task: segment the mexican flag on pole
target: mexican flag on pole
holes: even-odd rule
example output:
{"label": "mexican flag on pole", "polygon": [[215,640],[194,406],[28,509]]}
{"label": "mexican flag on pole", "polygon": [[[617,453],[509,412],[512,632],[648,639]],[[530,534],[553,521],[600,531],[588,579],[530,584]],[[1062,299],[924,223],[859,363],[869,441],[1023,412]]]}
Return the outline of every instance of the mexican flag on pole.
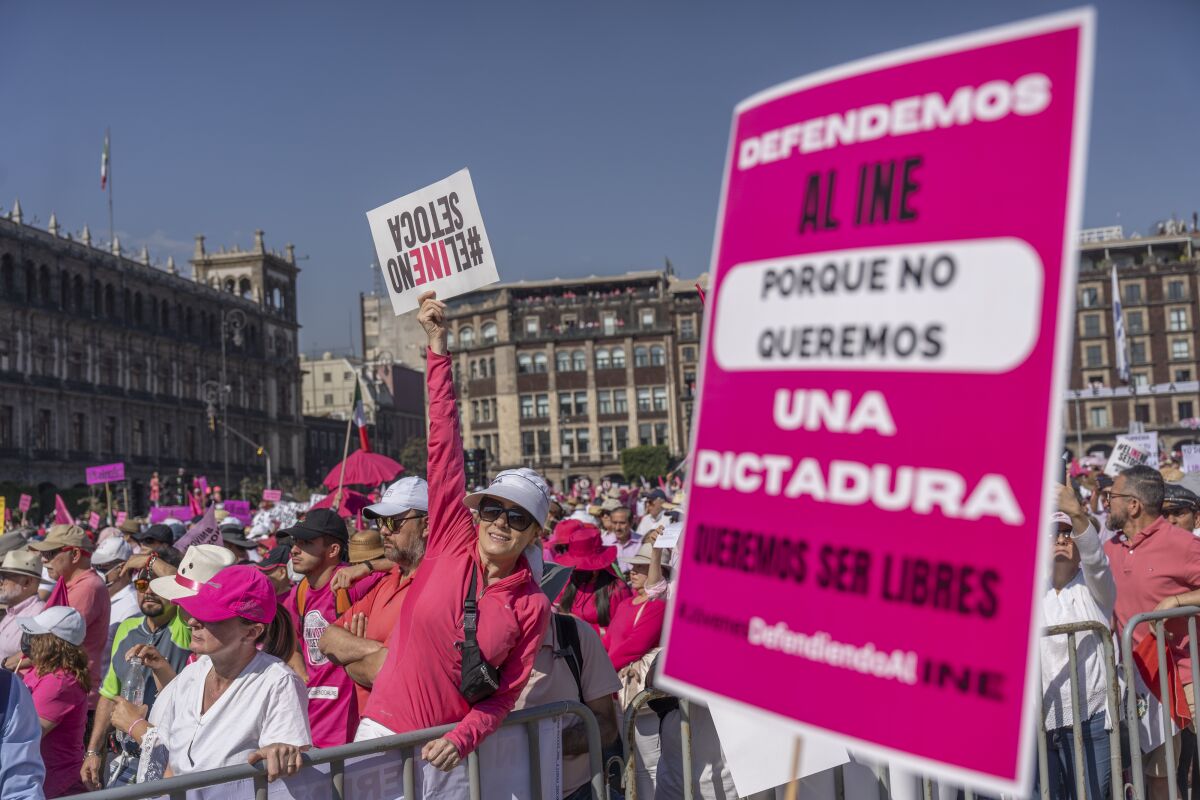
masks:
{"label": "mexican flag on pole", "polygon": [[106,132],[102,154],[100,183],[102,191],[106,188],[108,179],[110,152],[110,141],[107,129]]}
{"label": "mexican flag on pole", "polygon": [[368,438],[367,421],[362,395],[360,382],[356,376],[356,382],[352,413],[352,417],[354,424],[358,431],[361,448],[364,452],[371,452]]}

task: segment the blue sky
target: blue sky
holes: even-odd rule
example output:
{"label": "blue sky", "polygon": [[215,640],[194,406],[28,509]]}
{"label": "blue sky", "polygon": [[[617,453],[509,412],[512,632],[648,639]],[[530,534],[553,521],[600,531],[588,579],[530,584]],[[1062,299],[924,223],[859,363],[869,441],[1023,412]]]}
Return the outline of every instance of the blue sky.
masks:
{"label": "blue sky", "polygon": [[[1004,2],[627,2],[528,2],[388,3],[5,3],[0,36],[0,209],[20,197],[26,218],[44,226],[52,210],[68,231],[89,223],[94,237],[107,237],[107,210],[98,175],[104,128],[112,127],[116,227],[126,252],[148,244],[154,259],[185,261],[199,232],[211,245],[250,245],[254,228],[264,228],[269,247],[294,242],[301,257],[300,310],[305,350],[347,348],[357,337],[357,296],[374,285],[366,210],[469,166],[503,279],[589,275],[659,267],[668,256],[682,275],[697,275],[708,265],[730,115],[736,101],[776,83],[856,58],[1067,7],[1067,3]],[[1193,38],[1200,27],[1200,5],[1186,0],[1101,3],[1084,225],[1124,224],[1127,232],[1200,208],[1200,53]]]}

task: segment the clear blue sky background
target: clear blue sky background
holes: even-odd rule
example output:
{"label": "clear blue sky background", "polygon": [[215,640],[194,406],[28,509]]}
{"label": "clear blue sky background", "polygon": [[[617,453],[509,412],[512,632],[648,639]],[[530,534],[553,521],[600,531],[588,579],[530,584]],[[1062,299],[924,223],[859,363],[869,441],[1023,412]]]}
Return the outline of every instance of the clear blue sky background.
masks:
{"label": "clear blue sky background", "polygon": [[[587,275],[660,267],[667,256],[684,276],[707,270],[731,109],[742,98],[781,81],[864,56],[1063,8],[1067,3],[1004,2],[692,2],[224,3],[0,3],[0,207],[5,213],[19,195],[26,216],[44,226],[52,210],[71,232],[89,222],[93,236],[107,238],[107,209],[98,178],[104,127],[112,127],[116,227],[126,252],[148,244],[154,259],[187,261],[197,233],[207,234],[209,246],[250,245],[254,228],[263,228],[271,248],[294,242],[301,257],[300,308],[305,350],[339,349],[358,342],[357,296],[374,285],[365,211],[468,165],[472,173],[501,273],[505,279]],[[1158,219],[1200,208],[1200,48],[1200,4],[1190,0],[1099,3],[1097,69],[1084,225],[1120,224],[1141,232]]]}

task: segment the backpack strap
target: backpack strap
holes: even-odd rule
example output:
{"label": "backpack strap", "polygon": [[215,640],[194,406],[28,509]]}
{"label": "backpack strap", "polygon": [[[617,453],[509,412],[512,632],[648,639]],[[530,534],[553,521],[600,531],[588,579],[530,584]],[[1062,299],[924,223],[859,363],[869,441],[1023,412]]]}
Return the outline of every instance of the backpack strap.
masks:
{"label": "backpack strap", "polygon": [[574,678],[576,684],[580,702],[586,703],[583,696],[582,675],[583,658],[578,629],[573,617],[569,615],[554,613],[554,618],[556,641],[559,646],[554,652],[555,658],[564,658]]}
{"label": "backpack strap", "polygon": [[346,613],[353,605],[347,589],[338,589],[335,594],[336,612],[339,618]]}
{"label": "backpack strap", "polygon": [[[309,583],[306,577],[301,580],[297,587],[296,600],[299,616],[302,620],[305,614],[307,592],[309,589]],[[335,594],[335,598],[336,612],[339,617],[352,607],[352,603],[347,589],[338,589]]]}
{"label": "backpack strap", "polygon": [[304,577],[297,586],[296,599],[299,619],[303,620],[305,612],[306,602],[306,597],[309,586],[308,579]]}

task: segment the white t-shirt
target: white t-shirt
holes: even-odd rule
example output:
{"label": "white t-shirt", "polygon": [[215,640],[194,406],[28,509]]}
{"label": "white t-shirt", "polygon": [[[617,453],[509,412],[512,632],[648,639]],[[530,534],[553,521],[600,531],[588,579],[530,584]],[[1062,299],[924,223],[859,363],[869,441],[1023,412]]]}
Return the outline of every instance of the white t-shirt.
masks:
{"label": "white t-shirt", "polygon": [[168,750],[170,767],[175,775],[246,763],[247,756],[263,746],[280,743],[302,746],[312,745],[307,714],[307,697],[304,684],[286,664],[273,656],[259,652],[205,714],[201,714],[204,683],[211,669],[211,658],[201,655],[162,690],[152,708],[148,722],[155,727],[158,739]]}

